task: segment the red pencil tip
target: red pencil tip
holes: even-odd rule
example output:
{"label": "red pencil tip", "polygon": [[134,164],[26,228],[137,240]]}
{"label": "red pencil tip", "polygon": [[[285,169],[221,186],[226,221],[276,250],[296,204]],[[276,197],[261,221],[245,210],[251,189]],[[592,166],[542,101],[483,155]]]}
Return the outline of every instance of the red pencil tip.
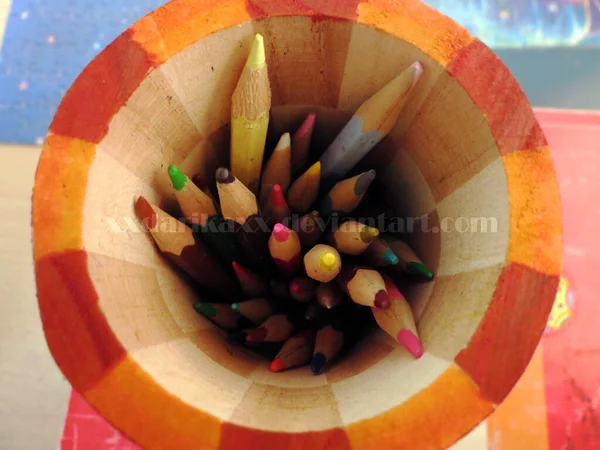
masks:
{"label": "red pencil tip", "polygon": [[411,330],[403,329],[398,332],[397,338],[398,342],[406,348],[415,358],[420,358],[423,354],[423,350],[419,339]]}
{"label": "red pencil tip", "polygon": [[156,214],[152,206],[144,197],[140,196],[137,200],[135,204],[135,209],[136,213],[140,219],[146,226],[149,230],[155,227],[157,223],[157,219]]}
{"label": "red pencil tip", "polygon": [[275,373],[279,372],[285,369],[285,364],[279,359],[274,359],[270,365],[270,370]]}
{"label": "red pencil tip", "polygon": [[270,200],[272,204],[277,207],[282,206],[285,204],[285,199],[280,185],[277,184],[272,187],[271,196]]}
{"label": "red pencil tip", "polygon": [[250,332],[246,335],[246,341],[249,342],[263,342],[266,337],[268,333],[266,328],[262,327],[260,327]]}
{"label": "red pencil tip", "polygon": [[295,293],[300,293],[302,289],[300,283],[296,282],[292,282],[292,283],[290,287],[291,291]]}
{"label": "red pencil tip", "polygon": [[282,224],[279,223],[274,226],[273,233],[272,233],[274,238],[279,242],[284,242],[288,240],[289,236],[289,229]]}
{"label": "red pencil tip", "polygon": [[387,292],[383,290],[379,290],[375,296],[374,305],[376,308],[383,309],[388,309],[391,305]]}
{"label": "red pencil tip", "polygon": [[316,113],[312,113],[310,114],[309,114],[296,133],[296,137],[302,137],[308,133],[313,129],[316,117]]}

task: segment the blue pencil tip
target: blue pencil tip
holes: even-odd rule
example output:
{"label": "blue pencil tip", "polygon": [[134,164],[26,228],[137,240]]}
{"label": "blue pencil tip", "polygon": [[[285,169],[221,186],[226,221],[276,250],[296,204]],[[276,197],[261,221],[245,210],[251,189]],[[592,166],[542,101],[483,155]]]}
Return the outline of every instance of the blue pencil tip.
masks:
{"label": "blue pencil tip", "polygon": [[325,355],[319,352],[315,354],[314,355],[312,360],[311,369],[312,373],[316,375],[317,375],[321,372],[327,361]]}
{"label": "blue pencil tip", "polygon": [[382,257],[382,259],[385,265],[394,265],[398,264],[399,260],[397,256],[391,249],[387,249],[384,253]]}

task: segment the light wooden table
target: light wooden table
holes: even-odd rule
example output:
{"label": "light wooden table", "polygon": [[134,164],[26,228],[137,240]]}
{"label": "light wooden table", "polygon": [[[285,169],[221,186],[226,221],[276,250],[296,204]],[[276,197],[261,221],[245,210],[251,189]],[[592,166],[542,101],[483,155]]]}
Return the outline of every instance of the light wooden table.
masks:
{"label": "light wooden table", "polygon": [[0,449],[13,450],[29,449],[34,450],[54,449],[58,447],[63,428],[70,388],[55,364],[47,348],[40,321],[35,290],[30,221],[32,185],[40,151],[39,147],[0,145],[3,162],[0,166]]}

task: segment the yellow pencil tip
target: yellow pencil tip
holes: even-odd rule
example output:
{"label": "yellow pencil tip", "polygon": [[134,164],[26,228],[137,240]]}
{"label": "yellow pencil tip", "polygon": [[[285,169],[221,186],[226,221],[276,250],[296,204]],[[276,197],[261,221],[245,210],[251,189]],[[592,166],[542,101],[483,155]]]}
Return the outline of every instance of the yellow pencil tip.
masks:
{"label": "yellow pencil tip", "polygon": [[256,33],[254,40],[252,44],[251,50],[247,60],[246,66],[256,70],[257,69],[262,68],[265,64],[266,59],[265,55],[264,40],[262,35]]}
{"label": "yellow pencil tip", "polygon": [[320,161],[318,161],[310,167],[307,172],[309,175],[313,176],[320,175],[321,171],[321,165]]}
{"label": "yellow pencil tip", "polygon": [[326,270],[330,270],[336,266],[337,259],[334,253],[330,252],[324,252],[319,258],[319,265],[322,269]]}

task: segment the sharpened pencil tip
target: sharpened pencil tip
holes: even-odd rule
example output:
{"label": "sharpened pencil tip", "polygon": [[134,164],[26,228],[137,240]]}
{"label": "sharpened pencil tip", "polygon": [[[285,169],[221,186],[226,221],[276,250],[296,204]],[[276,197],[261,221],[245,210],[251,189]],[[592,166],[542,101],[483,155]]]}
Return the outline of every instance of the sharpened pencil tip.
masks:
{"label": "sharpened pencil tip", "polygon": [[321,254],[319,258],[319,267],[324,270],[329,270],[333,269],[336,265],[337,263],[337,259],[336,255],[332,252],[326,251]]}
{"label": "sharpened pencil tip", "polygon": [[411,330],[403,329],[398,332],[397,341],[409,351],[415,358],[420,358],[423,354],[423,350],[419,339]]}
{"label": "sharpened pencil tip", "polygon": [[372,169],[360,175],[357,180],[354,187],[354,193],[357,195],[361,195],[365,194],[373,181],[376,177],[376,171]]}
{"label": "sharpened pencil tip", "polygon": [[379,229],[367,226],[360,231],[360,236],[361,240],[365,243],[369,243],[375,240],[379,235]]}
{"label": "sharpened pencil tip", "polygon": [[168,173],[173,186],[177,191],[181,191],[184,187],[187,181],[187,177],[174,165],[170,165],[168,168]]}
{"label": "sharpened pencil tip", "polygon": [[382,257],[382,262],[387,266],[394,265],[398,264],[399,260],[399,259],[395,253],[390,249],[386,249],[383,254]]}
{"label": "sharpened pencil tip", "polygon": [[239,310],[240,306],[239,303],[233,303],[231,306],[232,310],[236,310],[235,311]]}
{"label": "sharpened pencil tip", "polygon": [[285,205],[285,198],[283,194],[281,186],[277,184],[272,187],[271,193],[270,200],[273,206],[275,206],[279,207]]}
{"label": "sharpened pencil tip", "polygon": [[157,217],[153,207],[142,195],[137,200],[135,204],[135,209],[136,213],[141,221],[145,224],[148,229],[152,229],[156,226],[157,222]]}
{"label": "sharpened pencil tip", "polygon": [[289,232],[290,230],[282,224],[278,222],[274,227],[272,235],[278,242],[286,242],[289,237]]}
{"label": "sharpened pencil tip", "polygon": [[322,352],[318,352],[314,354],[311,365],[311,369],[312,373],[316,375],[320,374],[324,367],[327,361],[325,356]]}
{"label": "sharpened pencil tip", "polygon": [[279,359],[275,359],[271,362],[270,366],[270,370],[275,373],[279,372],[285,369],[285,364]]}
{"label": "sharpened pencil tip", "polygon": [[286,150],[291,147],[291,139],[290,134],[286,131],[281,137],[274,151],[282,151]]}
{"label": "sharpened pencil tip", "polygon": [[310,113],[297,131],[295,135],[296,138],[300,138],[305,136],[306,135],[310,132],[311,132],[314,127],[315,122],[316,118],[316,114],[314,113]]}
{"label": "sharpened pencil tip", "polygon": [[417,275],[420,275],[428,279],[433,279],[434,275],[426,266],[418,262],[410,262],[406,264],[406,270],[410,273]]}
{"label": "sharpened pencil tip", "polygon": [[216,317],[217,313],[216,308],[212,305],[208,303],[204,303],[200,302],[194,305],[195,310],[201,314],[207,317]]}
{"label": "sharpened pencil tip", "polygon": [[306,172],[307,174],[312,176],[316,176],[320,175],[321,171],[321,165],[320,161],[318,161],[310,167]]}
{"label": "sharpened pencil tip", "polygon": [[246,335],[246,340],[249,342],[263,342],[266,337],[268,333],[267,329],[263,327],[260,327],[250,332]]}
{"label": "sharpened pencil tip", "polygon": [[256,70],[262,68],[265,64],[266,59],[265,56],[264,39],[261,34],[256,34],[246,63],[246,66]]}
{"label": "sharpened pencil tip", "polygon": [[235,179],[235,178],[229,170],[221,167],[217,169],[216,174],[216,181],[219,183],[227,184],[231,183],[236,180]]}
{"label": "sharpened pencil tip", "polygon": [[388,309],[391,305],[388,294],[385,290],[379,290],[375,296],[374,302],[374,306],[379,309]]}

